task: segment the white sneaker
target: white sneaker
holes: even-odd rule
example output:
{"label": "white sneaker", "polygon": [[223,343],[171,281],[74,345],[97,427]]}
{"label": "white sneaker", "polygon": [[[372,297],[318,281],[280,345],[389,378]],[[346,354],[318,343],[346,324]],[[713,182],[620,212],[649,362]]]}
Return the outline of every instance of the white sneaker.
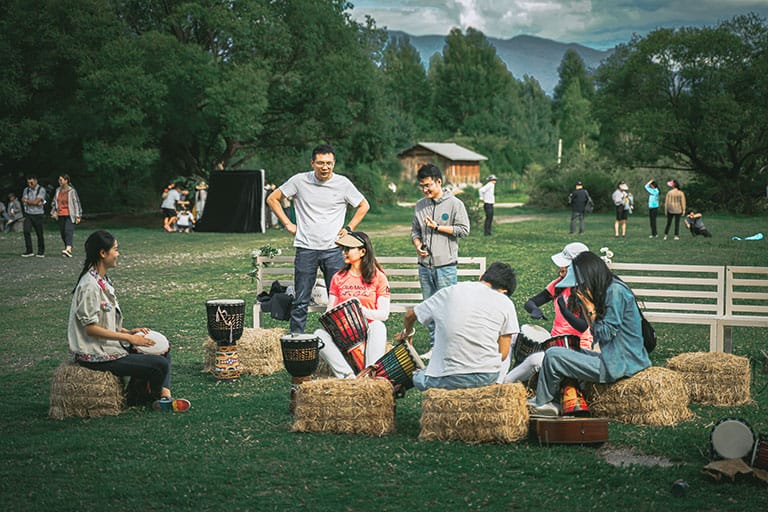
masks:
{"label": "white sneaker", "polygon": [[430,349],[430,350],[420,355],[419,357],[424,360],[425,359],[430,359],[432,354],[432,349]]}
{"label": "white sneaker", "polygon": [[38,258],[43,258],[46,256],[43,254],[36,254],[35,256]]}
{"label": "white sneaker", "polygon": [[20,256],[26,258],[29,257],[33,257],[34,255],[34,253],[25,253]]}
{"label": "white sneaker", "polygon": [[560,415],[560,409],[558,405],[553,402],[549,402],[540,406],[532,406],[531,409],[532,414],[542,416],[546,416],[555,417]]}

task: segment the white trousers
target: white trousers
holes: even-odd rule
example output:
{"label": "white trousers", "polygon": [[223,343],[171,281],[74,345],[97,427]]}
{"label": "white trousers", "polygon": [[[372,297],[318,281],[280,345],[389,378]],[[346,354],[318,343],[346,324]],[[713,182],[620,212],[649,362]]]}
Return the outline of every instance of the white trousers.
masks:
{"label": "white trousers", "polygon": [[[322,329],[318,329],[313,333],[323,341],[325,345],[320,351],[320,357],[327,362],[336,378],[355,378],[355,373],[346,360],[342,353],[333,341],[329,333]],[[385,354],[387,333],[385,324],[380,321],[376,320],[368,323],[368,335],[365,350],[365,363],[366,367],[374,363]]]}
{"label": "white trousers", "polygon": [[544,359],[545,351],[535,352],[524,359],[522,363],[514,368],[503,377],[503,382],[507,383],[518,382],[516,381],[526,382],[536,373],[540,370]]}

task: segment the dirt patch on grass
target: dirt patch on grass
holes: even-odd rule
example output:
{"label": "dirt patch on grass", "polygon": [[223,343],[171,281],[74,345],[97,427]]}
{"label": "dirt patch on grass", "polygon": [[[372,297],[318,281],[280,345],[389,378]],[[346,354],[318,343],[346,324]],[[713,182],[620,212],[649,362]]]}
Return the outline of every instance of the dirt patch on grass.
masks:
{"label": "dirt patch on grass", "polygon": [[643,454],[630,447],[615,446],[606,444],[597,451],[597,456],[613,466],[622,467],[633,465],[649,467],[671,467],[675,465],[671,460],[662,457]]}

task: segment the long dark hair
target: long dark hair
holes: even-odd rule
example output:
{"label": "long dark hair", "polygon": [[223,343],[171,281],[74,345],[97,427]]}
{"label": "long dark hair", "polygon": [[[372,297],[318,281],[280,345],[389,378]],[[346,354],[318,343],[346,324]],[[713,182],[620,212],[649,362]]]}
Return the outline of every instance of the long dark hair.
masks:
{"label": "long dark hair", "polygon": [[[358,231],[356,232],[349,232],[350,235],[357,239],[363,244],[362,248],[365,249],[365,253],[361,259],[361,274],[363,281],[367,284],[372,284],[377,269],[383,272],[383,269],[375,257],[375,255],[369,236],[363,232]],[[344,272],[348,272],[351,267],[351,264],[345,264],[344,268],[340,271]]]}
{"label": "long dark hair", "polygon": [[577,291],[592,302],[598,316],[604,316],[606,308],[606,300],[607,290],[614,279],[618,279],[610,270],[604,261],[596,254],[590,251],[586,251],[574,258],[572,263],[577,284]]}
{"label": "long dark hair", "polygon": [[89,270],[97,265],[101,259],[101,250],[108,252],[114,245],[115,241],[114,235],[104,230],[99,230],[92,233],[87,239],[84,245],[85,249],[85,258],[82,270],[76,281],[75,290],[80,280]]}

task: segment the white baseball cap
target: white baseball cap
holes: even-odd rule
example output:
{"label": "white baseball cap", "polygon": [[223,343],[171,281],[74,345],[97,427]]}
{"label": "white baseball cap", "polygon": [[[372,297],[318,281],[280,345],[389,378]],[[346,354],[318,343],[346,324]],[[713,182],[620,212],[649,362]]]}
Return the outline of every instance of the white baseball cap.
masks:
{"label": "white baseball cap", "polygon": [[551,256],[551,258],[555,265],[561,268],[569,266],[574,258],[580,254],[589,251],[589,249],[585,244],[578,242],[574,242],[565,246],[562,252],[557,253]]}

